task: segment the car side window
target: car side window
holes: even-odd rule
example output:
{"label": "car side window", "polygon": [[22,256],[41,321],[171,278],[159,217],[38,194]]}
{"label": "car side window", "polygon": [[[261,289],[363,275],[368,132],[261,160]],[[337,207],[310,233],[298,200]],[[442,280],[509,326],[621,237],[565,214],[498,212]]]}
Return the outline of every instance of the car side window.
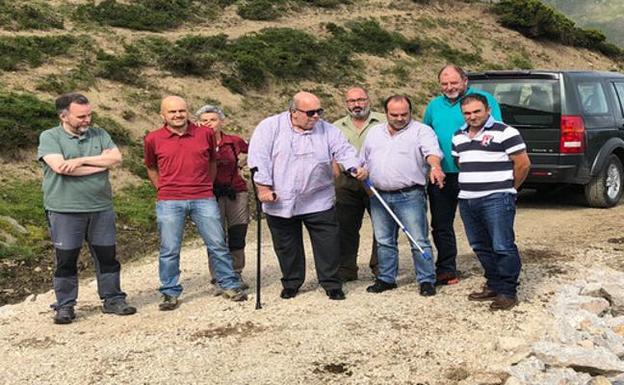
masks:
{"label": "car side window", "polygon": [[581,101],[582,111],[587,114],[605,114],[609,113],[609,108],[606,96],[602,84],[598,81],[586,81],[577,83],[577,88]]}
{"label": "car side window", "polygon": [[620,108],[622,113],[622,116],[624,116],[624,82],[617,82],[613,83],[619,103]]}

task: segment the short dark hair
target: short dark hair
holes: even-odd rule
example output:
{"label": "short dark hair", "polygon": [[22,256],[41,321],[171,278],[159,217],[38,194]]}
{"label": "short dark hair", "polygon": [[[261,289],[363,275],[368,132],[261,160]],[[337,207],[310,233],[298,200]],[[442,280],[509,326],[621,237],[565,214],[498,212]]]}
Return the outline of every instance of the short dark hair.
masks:
{"label": "short dark hair", "polygon": [[448,64],[444,66],[443,66],[438,73],[438,80],[440,79],[441,73],[445,70],[450,68],[456,71],[460,76],[463,80],[467,79],[468,77],[465,71],[459,66],[452,64]]}
{"label": "short dark hair", "polygon": [[474,93],[466,95],[460,100],[460,106],[463,106],[471,102],[477,101],[483,103],[486,108],[489,108],[489,104],[487,99],[484,95],[477,93]]}
{"label": "short dark hair", "polygon": [[82,94],[78,93],[69,93],[59,96],[55,101],[55,106],[58,114],[68,110],[70,105],[74,103],[82,105],[85,105],[90,103],[87,97]]}
{"label": "short dark hair", "polygon": [[411,112],[412,110],[412,106],[411,101],[408,96],[402,95],[397,95],[399,94],[395,95],[392,95],[385,99],[384,104],[384,110],[387,114],[388,110],[388,104],[392,101],[398,102],[399,101],[406,101],[409,107],[409,111]]}

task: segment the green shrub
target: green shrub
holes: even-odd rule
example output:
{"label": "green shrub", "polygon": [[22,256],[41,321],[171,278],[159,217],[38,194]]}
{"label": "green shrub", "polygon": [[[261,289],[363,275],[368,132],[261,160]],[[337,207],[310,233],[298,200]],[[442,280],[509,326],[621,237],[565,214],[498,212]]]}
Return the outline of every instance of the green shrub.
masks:
{"label": "green shrub", "polygon": [[606,43],[604,34],[595,30],[587,30],[576,27],[574,22],[553,8],[543,3],[539,0],[502,0],[494,6],[495,13],[499,14],[500,21],[503,26],[516,30],[528,37],[536,39],[545,39],[572,46],[582,47],[597,50],[615,58],[620,58],[624,56],[624,51],[620,49],[615,50]]}
{"label": "green shrub", "polygon": [[101,24],[137,30],[158,31],[175,28],[182,24],[183,20],[188,17],[188,8],[191,2],[187,0],[141,0],[129,3],[119,3],[115,0],[105,0],[96,5],[92,3],[81,5],[76,10],[75,18],[85,20],[93,20]]}
{"label": "green shrub", "polygon": [[529,57],[525,51],[521,53],[511,53],[508,57],[508,67],[515,69],[522,69],[526,70],[534,68],[531,62]]}
{"label": "green shrub", "polygon": [[353,2],[349,0],[302,0],[307,4],[313,6],[325,8],[335,8],[343,4],[350,4]]}
{"label": "green shrub", "polygon": [[31,148],[38,143],[38,137],[41,132],[58,124],[58,117],[52,103],[42,101],[34,96],[26,94],[8,93],[3,93],[0,93],[0,151],[4,154],[12,154],[17,153],[18,149]]}
{"label": "green shrub", "polygon": [[453,48],[443,41],[437,40],[428,40],[423,42],[423,46],[436,52],[438,56],[444,58],[446,62],[462,66],[479,63],[483,60],[478,52],[470,53]]}
{"label": "green shrub", "polygon": [[95,84],[96,79],[92,69],[92,63],[83,60],[77,67],[62,75],[56,74],[47,75],[39,79],[36,84],[35,88],[40,91],[48,92],[52,94],[58,95],[73,91],[83,91],[87,90]]}
{"label": "green shrub", "polygon": [[[0,93],[0,151],[4,154],[13,154],[19,149],[25,149],[37,147],[39,134],[43,131],[59,124],[58,116],[53,103],[43,101],[30,94]],[[95,112],[93,119],[93,123],[106,129],[117,144],[130,144],[132,141],[127,130],[114,120],[100,116]]]}
{"label": "green shrub", "polygon": [[[47,58],[57,56],[66,55],[71,56],[78,52],[82,51],[91,40],[83,36],[78,37],[71,35],[56,35],[54,36],[4,36],[0,37],[0,69],[5,70],[17,70],[23,65],[27,65],[31,67],[37,67],[43,64]],[[67,52],[72,52],[72,54],[68,55]]]}
{"label": "green shrub", "polygon": [[142,69],[149,65],[180,75],[192,75],[203,76],[211,74],[214,68],[219,70],[221,83],[233,92],[242,93],[249,89],[259,89],[265,86],[270,78],[287,81],[309,80],[339,84],[353,80],[362,64],[351,58],[353,52],[361,52],[382,56],[400,47],[410,54],[418,54],[421,50],[421,42],[417,40],[408,40],[399,34],[386,31],[373,19],[348,24],[346,29],[330,23],[326,26],[331,35],[323,40],[305,32],[288,28],[268,28],[230,40],[223,34],[213,36],[187,35],[173,42],[161,37],[148,37],[140,39],[125,47],[125,52],[115,55],[99,52],[95,75],[133,85],[144,85],[141,75]]}
{"label": "green shrub", "polygon": [[107,54],[100,50],[97,54],[97,63],[95,71],[96,76],[111,80],[116,81],[135,86],[141,86],[145,83],[141,75],[141,70],[145,63],[134,51],[126,47],[126,52],[118,56]]}
{"label": "green shrub", "polygon": [[380,26],[377,21],[371,19],[367,20],[351,22],[346,24],[347,29],[336,25],[330,22],[326,27],[332,35],[333,44],[343,44],[355,52],[359,52],[382,56],[403,45],[406,43],[406,39],[400,34],[387,31]]}
{"label": "green shrub", "polygon": [[118,122],[111,118],[102,116],[96,113],[93,114],[92,125],[100,127],[107,131],[116,145],[129,145],[133,142],[127,129],[119,124]]}
{"label": "green shrub", "polygon": [[4,0],[0,2],[0,26],[5,29],[14,30],[34,29],[39,30],[60,29],[64,28],[63,18],[48,4],[33,1],[26,4],[17,4]]}
{"label": "green shrub", "polygon": [[105,0],[96,5],[93,1],[77,7],[73,17],[77,20],[92,20],[99,24],[135,30],[141,30],[157,32],[176,28],[187,22],[197,22],[215,15],[215,10],[232,4],[234,0],[140,0],[129,2],[119,2],[115,0]]}
{"label": "green shrub", "polygon": [[251,20],[274,20],[285,14],[287,9],[286,7],[287,3],[283,0],[249,0],[238,7],[237,13],[241,18]]}

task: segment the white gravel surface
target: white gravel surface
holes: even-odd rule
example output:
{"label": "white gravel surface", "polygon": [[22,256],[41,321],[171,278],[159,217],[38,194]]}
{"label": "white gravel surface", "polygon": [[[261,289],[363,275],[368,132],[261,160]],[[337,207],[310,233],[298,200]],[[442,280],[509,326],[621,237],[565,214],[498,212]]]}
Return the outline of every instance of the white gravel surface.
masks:
{"label": "white gravel surface", "polygon": [[[547,304],[557,286],[576,278],[588,267],[621,262],[623,253],[610,239],[621,235],[623,208],[594,210],[557,202],[534,202],[530,200],[519,208],[517,234],[524,261],[519,306],[508,312],[489,312],[487,303],[467,302],[466,295],[483,283],[478,264],[468,248],[459,222],[460,267],[467,275],[459,284],[442,288],[435,297],[425,298],[418,295],[406,241],[402,236],[399,289],[381,294],[369,294],[364,289],[373,281],[365,261],[361,259],[361,280],[346,284],[347,300],[331,302],[317,284],[308,242],[308,276],[300,294],[292,300],[280,300],[279,269],[271,247],[268,229],[264,226],[262,310],[254,310],[255,294],[246,302],[234,303],[213,295],[215,290],[209,283],[205,250],[197,241],[184,247],[182,257],[182,282],[185,288],[180,308],[171,312],[158,311],[157,253],[123,267],[122,282],[130,303],[139,307],[136,315],[125,317],[101,314],[93,279],[81,281],[76,321],[70,325],[54,325],[48,305],[54,301],[52,292],[28,298],[24,303],[0,307],[0,384],[404,384],[439,385],[476,383],[489,384],[503,383],[503,368],[515,360],[523,349],[505,350],[509,340],[515,346],[536,341],[550,330],[552,323]],[[243,277],[255,288],[255,230],[252,226],[248,241],[248,264]],[[370,232],[366,223],[361,255],[368,255]]]}

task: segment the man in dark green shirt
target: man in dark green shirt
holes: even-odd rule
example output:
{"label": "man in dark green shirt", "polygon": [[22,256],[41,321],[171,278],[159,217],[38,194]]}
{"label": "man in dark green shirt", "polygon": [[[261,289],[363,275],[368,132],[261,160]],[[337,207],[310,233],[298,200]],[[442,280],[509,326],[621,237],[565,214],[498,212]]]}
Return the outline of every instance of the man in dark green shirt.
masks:
{"label": "man in dark green shirt", "polygon": [[[342,173],[335,162],[334,165],[336,196],[336,207],[339,226],[340,250],[341,264],[338,273],[342,281],[352,281],[358,278],[357,256],[359,247],[360,233],[364,211],[370,211],[369,197],[361,182]],[[340,129],[350,143],[359,151],[363,143],[369,128],[379,123],[386,121],[385,115],[370,110],[370,101],[367,91],[359,87],[353,87],[346,91],[346,106],[348,115],[332,123]],[[378,271],[377,264],[376,242],[374,240],[369,265],[375,277]]]}
{"label": "man in dark green shirt", "polygon": [[56,267],[53,283],[57,302],[51,306],[55,309],[54,322],[58,324],[70,324],[75,317],[74,308],[78,292],[77,263],[83,241],[87,241],[95,265],[99,296],[103,301],[102,312],[120,315],[134,314],[137,310],[125,302],[126,294],[120,290],[120,265],[116,258],[115,245],[115,217],[112,204],[112,194],[108,170],[121,162],[121,153],[105,130],[91,126],[92,110],[87,98],[79,93],[64,94],[55,100],[61,124],[42,133],[39,140],[38,159],[42,162],[44,175],[43,180],[44,205],[56,254]]}

